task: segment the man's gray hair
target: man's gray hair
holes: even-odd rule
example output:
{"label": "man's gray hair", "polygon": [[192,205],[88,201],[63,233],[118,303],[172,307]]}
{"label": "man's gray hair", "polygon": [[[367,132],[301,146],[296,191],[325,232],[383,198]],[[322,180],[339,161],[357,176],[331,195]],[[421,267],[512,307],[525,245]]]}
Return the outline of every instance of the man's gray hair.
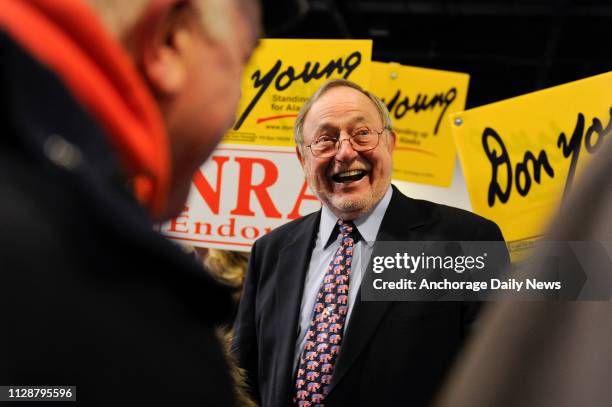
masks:
{"label": "man's gray hair", "polygon": [[351,81],[344,79],[333,79],[326,82],[318,88],[316,92],[310,97],[302,107],[299,112],[294,125],[294,139],[297,146],[302,153],[303,135],[303,127],[306,116],[315,102],[329,90],[338,87],[350,87],[360,92],[369,98],[375,106],[383,123],[384,129],[389,130],[392,128],[391,118],[388,110],[385,104],[376,96],[370,92],[365,90],[359,85]]}
{"label": "man's gray hair", "polygon": [[[106,27],[117,39],[122,40],[125,34],[125,31],[135,23],[152,0],[86,0],[87,3],[96,10]],[[221,41],[233,36],[231,16],[227,0],[197,0],[192,2],[192,5],[196,7],[200,15],[200,19],[203,29],[210,38],[217,41]],[[233,6],[242,7],[242,2],[236,2]]]}

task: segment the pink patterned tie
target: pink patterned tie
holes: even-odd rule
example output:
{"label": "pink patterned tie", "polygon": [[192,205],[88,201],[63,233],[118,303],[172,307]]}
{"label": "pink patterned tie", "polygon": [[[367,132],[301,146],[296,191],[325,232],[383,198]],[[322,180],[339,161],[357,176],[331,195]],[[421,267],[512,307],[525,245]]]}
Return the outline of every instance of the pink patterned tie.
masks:
{"label": "pink patterned tie", "polygon": [[317,296],[309,329],[307,333],[305,345],[299,363],[296,375],[295,392],[293,399],[294,404],[301,407],[324,407],[323,402],[328,392],[337,358],[339,354],[348,307],[348,292],[354,241],[354,226],[352,222],[345,222],[338,220],[341,237],[341,245],[335,253],[331,262],[327,268]]}

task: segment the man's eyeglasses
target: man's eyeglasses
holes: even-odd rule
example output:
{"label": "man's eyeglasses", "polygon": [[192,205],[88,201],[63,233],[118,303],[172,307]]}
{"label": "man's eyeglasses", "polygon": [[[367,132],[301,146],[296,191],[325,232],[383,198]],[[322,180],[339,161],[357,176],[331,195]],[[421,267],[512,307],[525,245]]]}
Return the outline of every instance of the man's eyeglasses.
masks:
{"label": "man's eyeglasses", "polygon": [[328,158],[336,155],[340,147],[342,141],[348,140],[352,148],[356,151],[363,152],[375,149],[380,141],[380,137],[388,128],[384,127],[380,132],[366,128],[361,128],[352,133],[348,139],[341,139],[337,137],[324,135],[317,138],[311,144],[306,146],[310,148],[313,156],[320,158]]}

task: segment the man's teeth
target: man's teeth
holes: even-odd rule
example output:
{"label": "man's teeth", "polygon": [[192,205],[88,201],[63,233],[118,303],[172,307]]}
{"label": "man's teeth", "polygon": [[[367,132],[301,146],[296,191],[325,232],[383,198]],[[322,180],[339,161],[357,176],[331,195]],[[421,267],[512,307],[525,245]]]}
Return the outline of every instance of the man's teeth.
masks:
{"label": "man's teeth", "polygon": [[342,172],[336,174],[331,178],[336,182],[341,182],[346,183],[350,182],[357,181],[364,177],[367,171],[360,169],[355,170],[351,170]]}
{"label": "man's teeth", "polygon": [[351,171],[342,172],[338,174],[337,175],[341,177],[345,177],[354,176],[359,174],[363,171],[361,170],[349,170]]}

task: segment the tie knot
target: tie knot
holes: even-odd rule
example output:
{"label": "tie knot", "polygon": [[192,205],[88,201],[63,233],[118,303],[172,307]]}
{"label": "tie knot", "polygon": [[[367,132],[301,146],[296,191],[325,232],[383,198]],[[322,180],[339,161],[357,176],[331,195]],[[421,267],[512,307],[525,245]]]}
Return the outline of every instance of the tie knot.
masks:
{"label": "tie knot", "polygon": [[338,224],[340,232],[343,236],[352,236],[353,234],[354,229],[354,225],[352,221],[346,221],[338,220],[337,224]]}

